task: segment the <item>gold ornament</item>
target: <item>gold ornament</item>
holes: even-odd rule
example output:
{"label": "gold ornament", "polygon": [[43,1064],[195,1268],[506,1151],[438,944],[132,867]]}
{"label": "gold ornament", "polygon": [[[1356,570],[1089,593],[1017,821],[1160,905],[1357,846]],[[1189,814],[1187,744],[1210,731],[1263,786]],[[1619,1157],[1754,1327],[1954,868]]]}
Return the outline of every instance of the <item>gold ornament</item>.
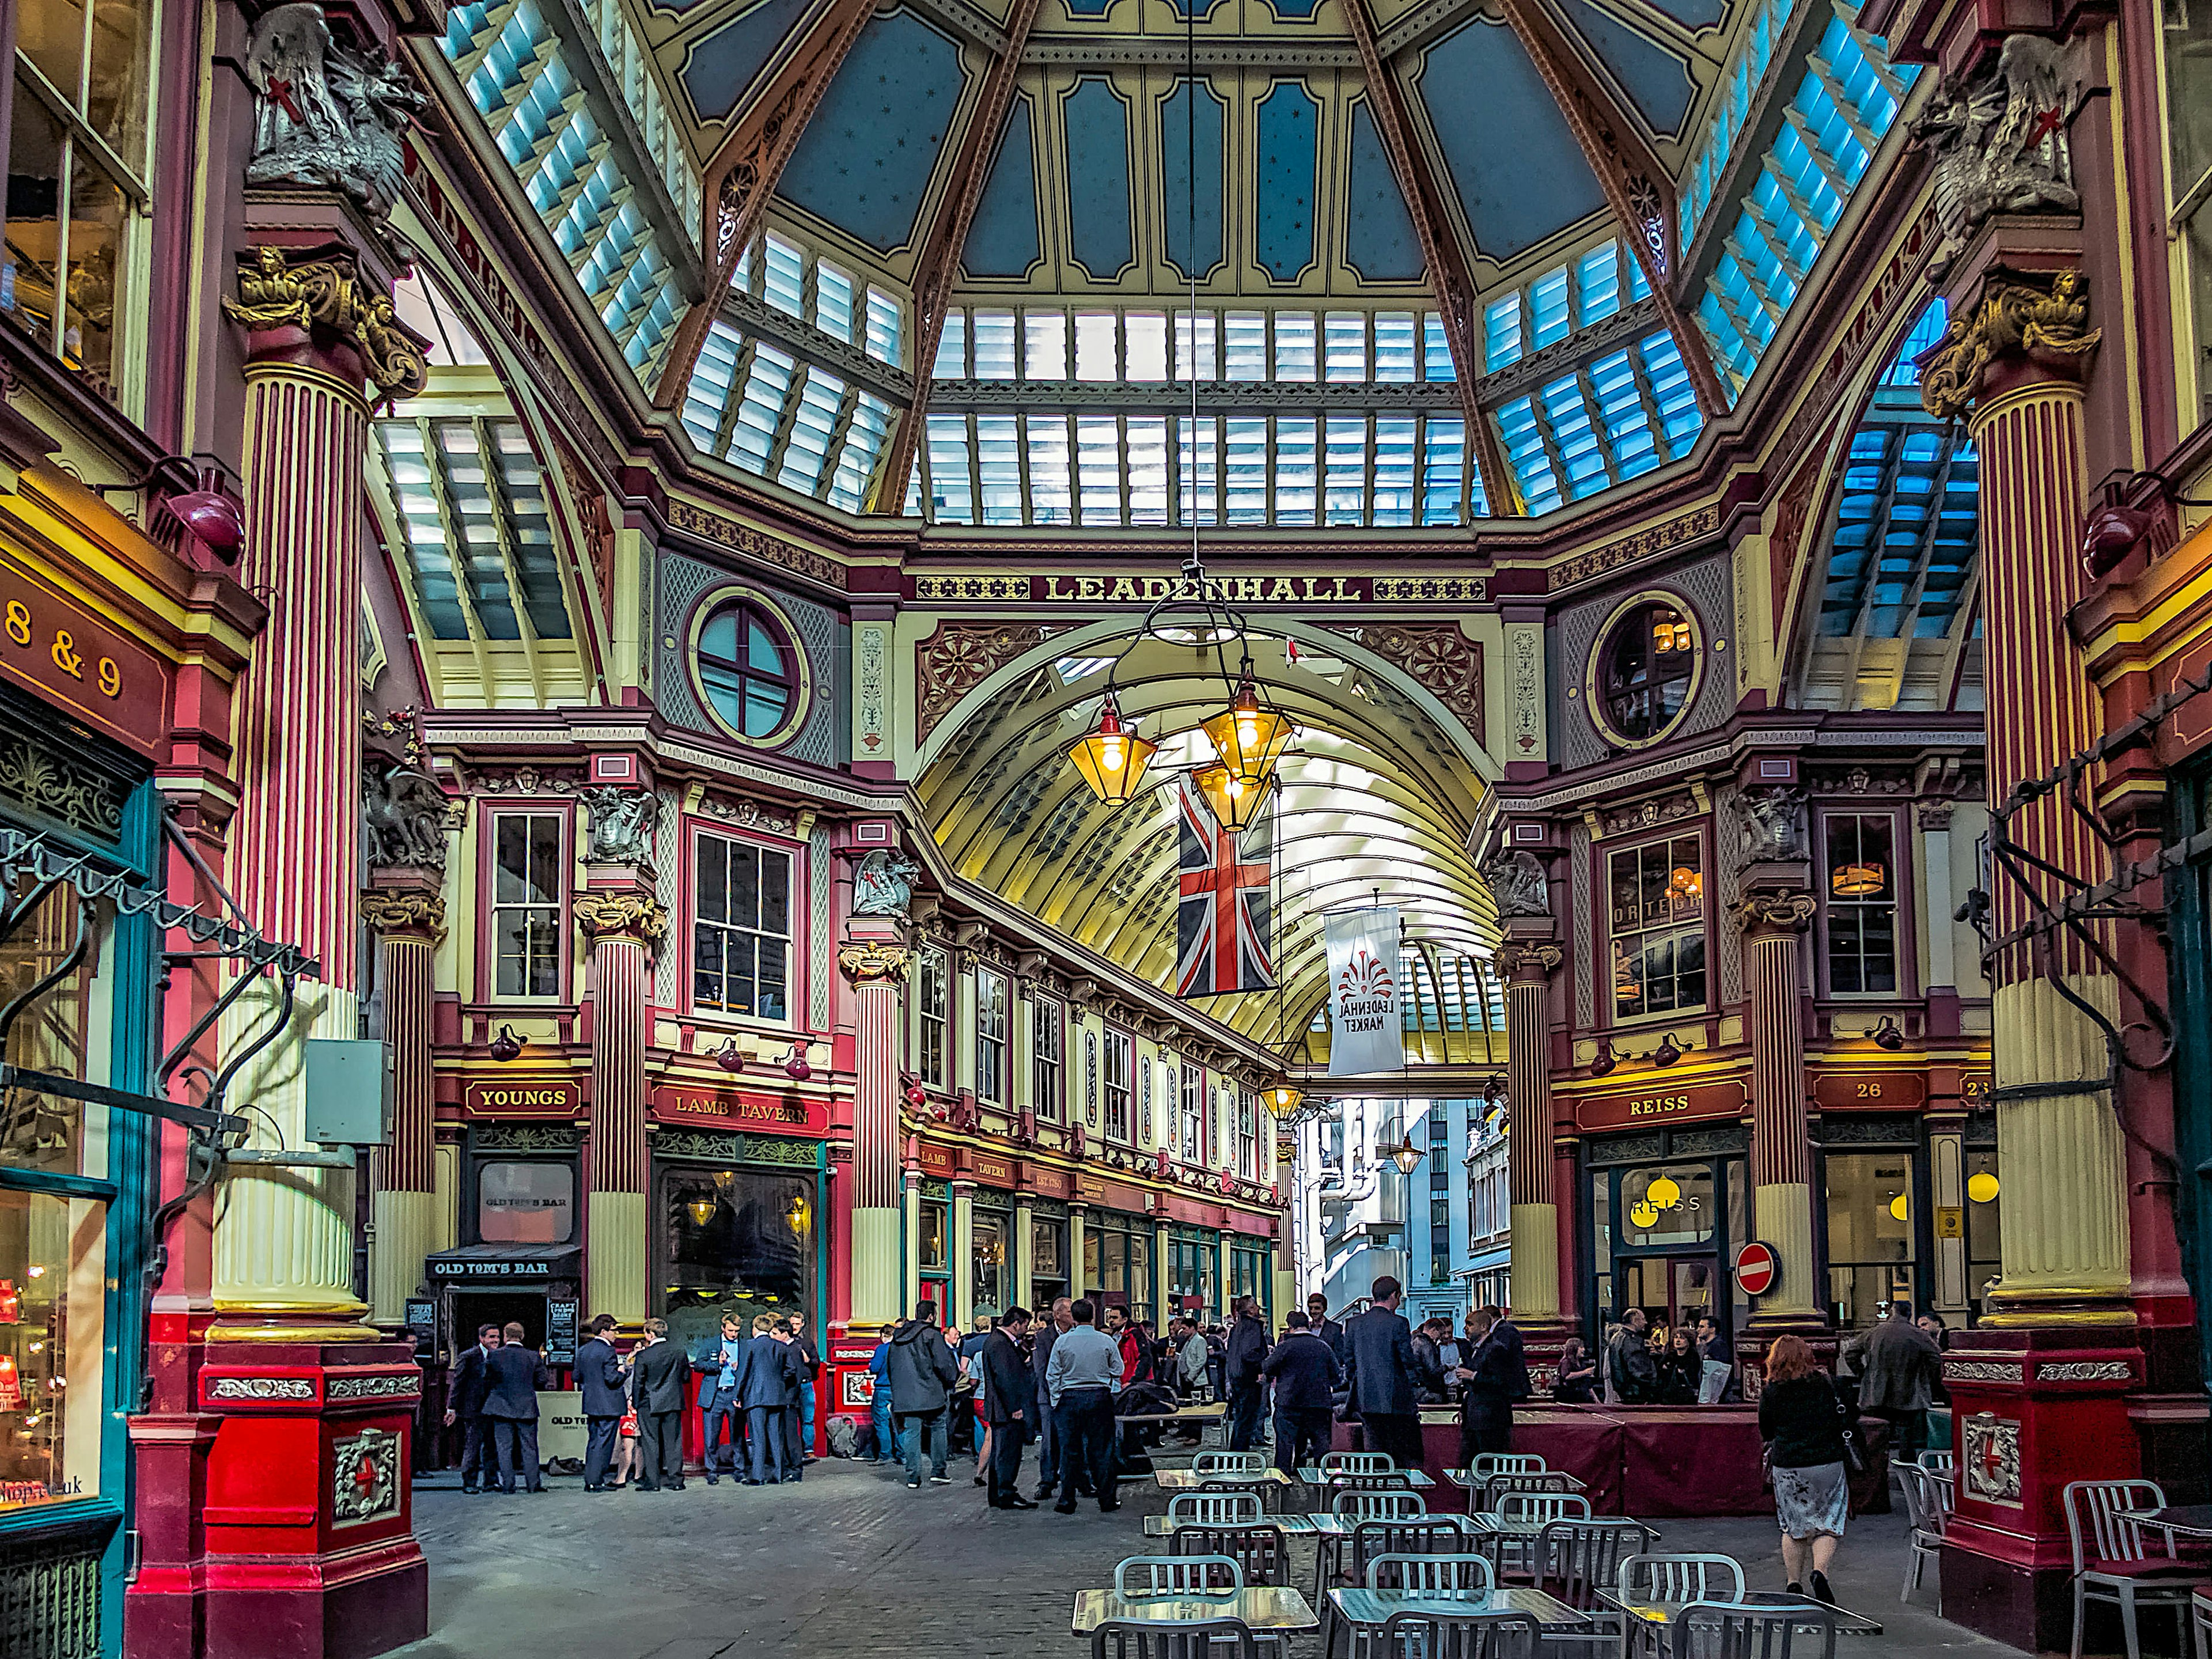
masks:
{"label": "gold ornament", "polygon": [[635,936],[652,951],[663,941],[669,927],[667,909],[653,898],[622,894],[585,894],[579,896],[573,902],[577,921],[586,935],[595,940],[605,937]]}
{"label": "gold ornament", "polygon": [[914,952],[905,947],[872,942],[843,945],[838,954],[839,967],[856,982],[903,980],[908,970]]}
{"label": "gold ornament", "polygon": [[412,932],[426,934],[434,944],[443,939],[447,933],[443,898],[431,894],[368,889],[361,895],[360,909],[362,921],[374,930],[386,934]]}
{"label": "gold ornament", "polygon": [[2100,343],[2101,330],[2089,327],[2085,276],[2076,270],[2037,274],[1996,265],[1985,277],[1981,295],[1972,309],[1954,318],[1936,346],[1921,356],[1923,406],[1930,415],[1945,421],[1964,417],[1980,396],[1984,373],[1998,358],[2012,355],[2076,359],[2085,356]]}
{"label": "gold ornament", "polygon": [[289,265],[282,249],[264,246],[241,258],[238,300],[222,299],[224,313],[247,329],[265,330],[289,325],[307,331],[319,326],[356,347],[373,382],[383,398],[410,398],[427,386],[426,344],[397,319],[392,297],[364,286],[354,257],[344,252]]}

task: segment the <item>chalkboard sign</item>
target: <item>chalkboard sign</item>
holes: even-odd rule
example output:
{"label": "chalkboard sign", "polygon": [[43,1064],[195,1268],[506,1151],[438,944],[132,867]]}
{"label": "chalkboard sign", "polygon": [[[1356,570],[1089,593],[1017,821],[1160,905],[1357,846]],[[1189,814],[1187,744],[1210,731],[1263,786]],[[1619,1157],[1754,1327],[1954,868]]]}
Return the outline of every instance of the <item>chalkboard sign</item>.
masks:
{"label": "chalkboard sign", "polygon": [[405,1304],[405,1323],[414,1340],[417,1361],[434,1362],[438,1356],[438,1304],[434,1298],[408,1298]]}
{"label": "chalkboard sign", "polygon": [[575,1362],[580,1303],[575,1298],[548,1297],[546,1336],[544,1359],[548,1366],[571,1367]]}

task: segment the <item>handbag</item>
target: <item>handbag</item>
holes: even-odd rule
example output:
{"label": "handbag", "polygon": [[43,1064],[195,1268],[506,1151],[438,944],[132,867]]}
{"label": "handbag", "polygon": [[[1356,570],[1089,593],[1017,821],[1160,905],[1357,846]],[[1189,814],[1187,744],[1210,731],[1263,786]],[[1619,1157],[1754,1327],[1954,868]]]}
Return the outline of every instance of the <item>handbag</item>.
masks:
{"label": "handbag", "polygon": [[633,1410],[624,1413],[618,1423],[618,1435],[634,1437],[640,1437],[641,1430],[637,1413]]}

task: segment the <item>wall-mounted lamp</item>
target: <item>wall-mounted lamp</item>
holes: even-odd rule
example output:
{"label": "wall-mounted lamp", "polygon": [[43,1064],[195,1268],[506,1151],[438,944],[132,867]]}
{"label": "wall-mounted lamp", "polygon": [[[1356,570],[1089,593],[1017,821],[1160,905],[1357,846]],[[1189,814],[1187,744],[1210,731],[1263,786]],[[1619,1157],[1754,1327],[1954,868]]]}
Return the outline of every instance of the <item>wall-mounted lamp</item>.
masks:
{"label": "wall-mounted lamp", "polygon": [[795,1042],[783,1067],[786,1074],[794,1081],[805,1081],[810,1079],[813,1074],[807,1058],[807,1044],[803,1042]]}
{"label": "wall-mounted lamp", "polygon": [[1402,1175],[1410,1176],[1424,1155],[1423,1150],[1415,1146],[1408,1131],[1397,1146],[1378,1148],[1378,1157],[1390,1158]]}
{"label": "wall-mounted lamp", "polygon": [[742,1073],[745,1066],[744,1057],[738,1048],[733,1036],[726,1037],[722,1044],[713,1054],[718,1066],[726,1073],[732,1074]]}
{"label": "wall-mounted lamp", "polygon": [[1673,1066],[1682,1058],[1684,1050],[1676,1045],[1669,1031],[1663,1036],[1661,1042],[1650,1054],[1650,1057],[1654,1066],[1663,1067]]}
{"label": "wall-mounted lamp", "polygon": [[1881,1048],[1893,1052],[1903,1048],[1905,1041],[1904,1034],[1893,1017],[1885,1015],[1875,1028],[1865,1034]]}
{"label": "wall-mounted lamp", "polygon": [[488,1046],[488,1051],[493,1060],[503,1063],[509,1062],[519,1057],[526,1046],[509,1024],[503,1024]]}
{"label": "wall-mounted lamp", "polygon": [[1590,1063],[1590,1070],[1593,1075],[1603,1077],[1609,1074],[1616,1068],[1618,1059],[1608,1039],[1601,1040],[1596,1055]]}

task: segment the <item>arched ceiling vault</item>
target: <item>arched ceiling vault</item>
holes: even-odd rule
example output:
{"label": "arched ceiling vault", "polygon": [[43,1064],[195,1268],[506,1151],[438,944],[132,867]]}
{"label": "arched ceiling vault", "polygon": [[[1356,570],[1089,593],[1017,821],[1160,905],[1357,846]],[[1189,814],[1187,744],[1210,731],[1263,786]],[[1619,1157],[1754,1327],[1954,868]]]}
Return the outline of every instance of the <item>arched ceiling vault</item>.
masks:
{"label": "arched ceiling vault", "polygon": [[[933,734],[917,791],[934,836],[955,867],[1141,979],[1164,985],[1174,975],[1178,884],[1174,785],[1179,774],[1212,752],[1196,726],[1230,696],[1214,653],[1149,637],[1131,641],[1127,618],[1060,636],[979,686]],[[1264,694],[1298,725],[1299,736],[1279,768],[1275,830],[1276,953],[1283,990],[1206,998],[1200,1010],[1262,1040],[1295,1046],[1322,995],[1322,915],[1380,901],[1401,908],[1408,939],[1444,958],[1489,957],[1499,936],[1495,904],[1465,848],[1496,765],[1462,726],[1432,714],[1426,694],[1347,641],[1321,635],[1346,655],[1322,654],[1310,646],[1294,659],[1279,639],[1249,642]],[[1120,707],[1161,745],[1148,794],[1117,811],[1097,803],[1065,753],[1096,719],[1110,661]]]}

